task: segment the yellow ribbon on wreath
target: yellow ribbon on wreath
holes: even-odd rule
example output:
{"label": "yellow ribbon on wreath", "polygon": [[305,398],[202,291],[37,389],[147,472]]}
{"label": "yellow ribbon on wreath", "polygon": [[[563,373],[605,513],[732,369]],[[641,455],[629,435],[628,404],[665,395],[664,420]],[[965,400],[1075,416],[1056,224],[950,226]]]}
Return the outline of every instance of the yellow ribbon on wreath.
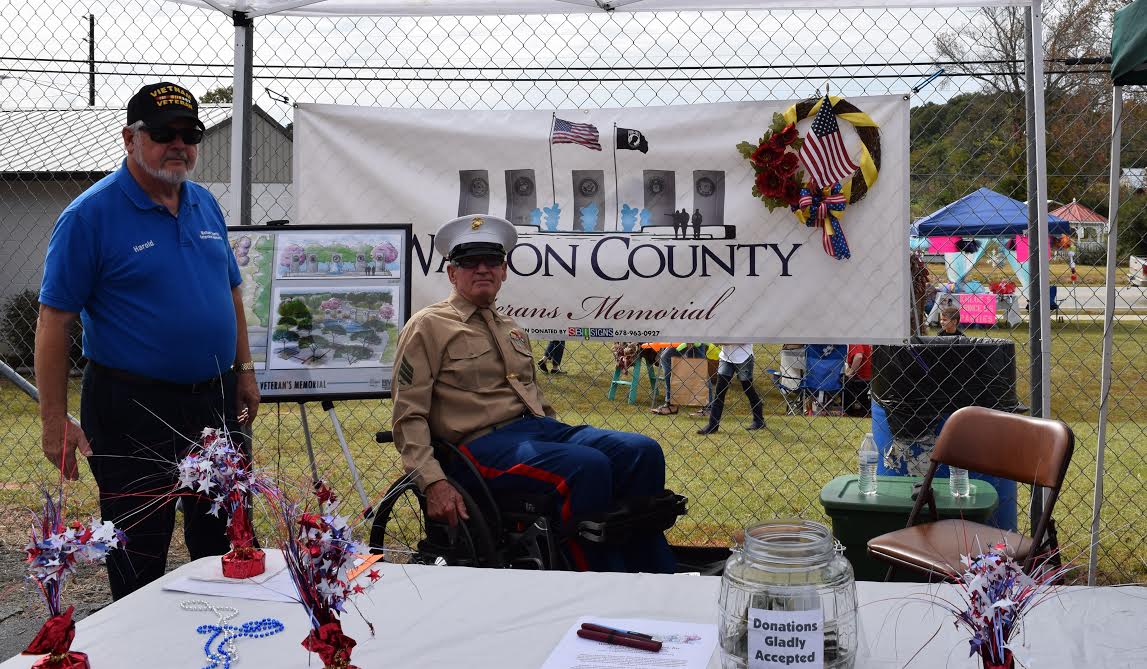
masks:
{"label": "yellow ribbon on wreath", "polygon": [[[854,204],[864,197],[876,182],[879,174],[880,160],[880,141],[879,126],[870,116],[838,96],[829,96],[835,111],[844,105],[848,110],[836,114],[837,118],[849,122],[857,131],[862,143],[860,159],[860,169],[847,183],[843,183],[841,193],[847,200],[849,204]],[[793,104],[781,114],[787,124],[794,124],[801,120],[814,117],[823,103],[823,96]],[[807,215],[802,209],[794,212],[802,224],[807,222]],[[834,214],[837,219],[843,218],[843,211]]]}

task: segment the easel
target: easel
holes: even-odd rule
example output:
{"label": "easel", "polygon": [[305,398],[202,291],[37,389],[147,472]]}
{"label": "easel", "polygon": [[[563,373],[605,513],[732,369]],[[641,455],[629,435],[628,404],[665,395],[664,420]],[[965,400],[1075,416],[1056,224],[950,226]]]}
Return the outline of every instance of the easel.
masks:
{"label": "easel", "polygon": [[[320,405],[330,418],[339,444],[349,468],[356,490],[363,506],[363,518],[370,518],[374,511],[362,483],[356,466],[334,408],[334,402],[330,400],[321,400]],[[308,422],[305,401],[298,402],[308,458],[312,476],[312,483],[316,490],[321,483],[313,450],[311,435]]]}

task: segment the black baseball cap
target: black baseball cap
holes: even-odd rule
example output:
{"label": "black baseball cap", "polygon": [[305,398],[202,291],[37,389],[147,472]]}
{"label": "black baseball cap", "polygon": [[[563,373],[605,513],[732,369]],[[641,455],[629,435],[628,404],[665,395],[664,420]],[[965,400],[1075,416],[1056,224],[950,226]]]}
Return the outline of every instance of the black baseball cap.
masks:
{"label": "black baseball cap", "polygon": [[162,82],[144,86],[130,99],[127,108],[127,126],[142,120],[145,126],[154,128],[163,127],[178,119],[191,119],[200,130],[206,128],[198,118],[198,104],[194,96],[185,88],[169,82]]}

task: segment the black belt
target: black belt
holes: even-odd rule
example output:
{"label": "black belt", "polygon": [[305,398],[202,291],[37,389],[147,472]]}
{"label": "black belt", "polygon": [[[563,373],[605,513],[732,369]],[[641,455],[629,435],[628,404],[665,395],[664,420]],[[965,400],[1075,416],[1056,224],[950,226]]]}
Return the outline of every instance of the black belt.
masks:
{"label": "black belt", "polygon": [[[173,391],[191,394],[199,394],[204,392],[217,390],[222,382],[222,374],[203,381],[191,383],[180,383],[157,379],[110,367],[89,360],[89,364],[100,373],[120,381],[136,385],[153,386]],[[227,369],[223,374],[232,374],[231,370]]]}
{"label": "black belt", "polygon": [[460,444],[468,444],[476,440],[508,425],[524,418],[533,417],[533,414],[529,412],[523,412],[522,414],[480,429],[466,435],[457,442]]}

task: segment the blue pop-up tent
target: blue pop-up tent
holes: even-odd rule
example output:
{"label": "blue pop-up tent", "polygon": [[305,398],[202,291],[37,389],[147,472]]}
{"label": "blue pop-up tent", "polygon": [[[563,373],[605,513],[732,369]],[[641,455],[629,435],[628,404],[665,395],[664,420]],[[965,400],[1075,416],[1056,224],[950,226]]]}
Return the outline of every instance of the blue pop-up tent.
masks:
{"label": "blue pop-up tent", "polygon": [[[980,189],[949,204],[916,222],[911,229],[912,236],[1004,237],[1027,234],[1029,221],[1027,204],[985,188]],[[1048,215],[1049,235],[1070,234],[1071,230],[1068,221],[1053,215]]]}
{"label": "blue pop-up tent", "polygon": [[[922,250],[929,248],[929,237],[962,237],[976,239],[975,249],[967,252],[945,253],[946,274],[955,292],[983,293],[989,289],[967,278],[972,269],[994,242],[999,247],[1022,286],[1026,289],[1030,279],[1029,266],[1019,259],[1016,248],[1005,243],[1008,238],[1028,234],[1029,214],[1026,204],[986,188],[981,188],[917,221],[911,228],[912,248]],[[1049,236],[1071,233],[1070,222],[1056,216],[1048,215]]]}

